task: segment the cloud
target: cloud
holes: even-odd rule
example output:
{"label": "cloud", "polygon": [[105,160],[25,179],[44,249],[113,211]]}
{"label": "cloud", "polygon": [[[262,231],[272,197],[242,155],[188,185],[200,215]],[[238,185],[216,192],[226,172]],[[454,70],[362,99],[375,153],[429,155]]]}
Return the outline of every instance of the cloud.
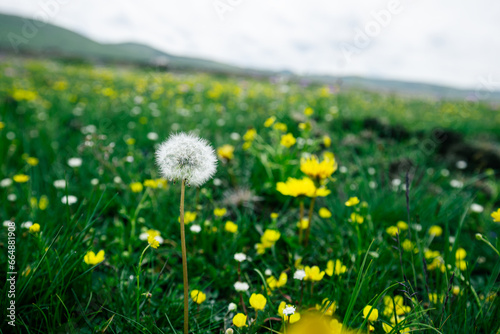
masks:
{"label": "cloud", "polygon": [[[218,0],[200,1],[146,0],[139,2],[131,0],[86,1],[50,0],[26,0],[0,3],[0,11],[31,17],[47,8],[52,8],[50,22],[78,32],[100,42],[138,42],[150,45],[169,53],[208,58],[243,66],[270,69],[288,69],[301,73],[322,73],[338,75],[355,75],[439,83],[460,87],[475,87],[480,77],[491,76],[500,82],[500,68],[496,65],[500,55],[500,40],[495,35],[500,29],[500,20],[495,16],[500,10],[500,3],[493,0],[470,2],[419,0],[346,0],[332,1],[310,0]],[[354,45],[358,34],[371,32],[367,46],[359,47],[348,62],[342,50],[342,45]],[[400,9],[397,14],[391,14],[387,24],[378,23],[376,16],[388,12],[392,5]],[[226,4],[225,11],[217,10],[215,5]]]}

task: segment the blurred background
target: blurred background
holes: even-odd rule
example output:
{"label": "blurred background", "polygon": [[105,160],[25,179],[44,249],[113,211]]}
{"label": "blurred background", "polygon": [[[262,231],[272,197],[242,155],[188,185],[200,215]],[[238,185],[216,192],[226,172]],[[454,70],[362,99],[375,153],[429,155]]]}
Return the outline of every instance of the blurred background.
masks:
{"label": "blurred background", "polygon": [[135,64],[177,70],[203,71],[260,76],[283,75],[327,83],[334,82],[371,89],[395,91],[401,93],[477,99],[498,100],[500,87],[500,39],[496,36],[500,28],[500,3],[492,0],[458,3],[454,1],[369,0],[343,1],[254,0],[166,1],[162,0],[132,1],[99,1],[37,0],[11,1],[1,0],[0,5],[0,50],[1,54],[39,55],[101,63]]}

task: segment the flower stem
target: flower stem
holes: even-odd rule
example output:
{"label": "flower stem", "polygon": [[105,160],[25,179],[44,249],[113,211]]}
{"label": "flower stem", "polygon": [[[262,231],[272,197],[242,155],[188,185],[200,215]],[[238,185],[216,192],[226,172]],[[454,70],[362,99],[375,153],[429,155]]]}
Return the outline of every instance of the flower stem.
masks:
{"label": "flower stem", "polygon": [[182,180],[181,187],[180,213],[180,220],[181,240],[182,258],[183,274],[184,296],[184,334],[188,334],[189,328],[189,307],[188,290],[189,292],[188,282],[187,257],[185,237],[184,211],[185,184],[185,180]]}
{"label": "flower stem", "polygon": [[308,225],[305,236],[305,246],[307,247],[309,240],[310,231],[312,223],[312,219],[314,208],[315,201],[316,197],[312,197],[308,215]]}
{"label": "flower stem", "polygon": [[131,220],[131,232],[130,237],[128,250],[130,254],[132,251],[132,245],[135,240],[136,223],[139,213],[142,209],[144,204],[144,202],[147,197],[149,193],[149,189],[146,189],[146,191],[144,191],[143,195],[139,203],[134,212],[134,215]]}
{"label": "flower stem", "polygon": [[140,257],[139,263],[137,271],[137,278],[136,305],[137,309],[136,310],[136,321],[139,322],[140,304],[139,300],[140,296],[140,280],[141,268],[143,257],[146,251],[150,246],[149,243],[148,245],[143,251]]}
{"label": "flower stem", "polygon": [[245,315],[248,315],[245,304],[243,299],[243,295],[241,291],[240,293],[240,302]]}
{"label": "flower stem", "polygon": [[304,206],[303,199],[300,200],[299,219],[299,245],[302,245],[303,233],[302,225],[302,221],[304,216]]}

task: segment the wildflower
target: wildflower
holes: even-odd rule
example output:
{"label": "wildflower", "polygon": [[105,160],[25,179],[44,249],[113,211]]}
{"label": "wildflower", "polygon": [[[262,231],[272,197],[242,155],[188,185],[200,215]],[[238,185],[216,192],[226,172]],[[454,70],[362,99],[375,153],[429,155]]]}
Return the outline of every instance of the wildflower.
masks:
{"label": "wildflower", "polygon": [[407,239],[405,239],[402,243],[401,245],[404,251],[410,252],[414,250],[415,245],[414,244],[411,240]]}
{"label": "wildflower", "polygon": [[197,290],[192,290],[190,296],[191,294],[191,297],[195,303],[200,304],[206,300],[206,294],[201,291]]}
{"label": "wildflower", "polygon": [[266,281],[267,284],[270,289],[270,290],[274,290],[277,286],[277,281],[276,277],[272,276],[271,276],[267,278]]}
{"label": "wildflower", "polygon": [[300,229],[304,230],[308,228],[309,224],[309,222],[308,218],[304,218],[299,222],[297,223],[297,227]]}
{"label": "wildflower", "polygon": [[225,231],[232,233],[236,233],[238,229],[238,225],[231,221],[227,221],[225,224],[225,228],[224,226]]}
{"label": "wildflower", "polygon": [[467,252],[462,248],[458,248],[455,254],[455,256],[457,261],[464,260],[467,255]]}
{"label": "wildflower", "polygon": [[322,218],[329,218],[333,215],[331,213],[327,208],[323,207],[319,209],[319,216]]}
{"label": "wildflower", "polygon": [[288,134],[282,135],[281,138],[280,144],[285,147],[289,148],[292,146],[296,143],[296,140],[293,134],[289,133]]}
{"label": "wildflower", "polygon": [[341,261],[338,259],[334,262],[333,260],[329,260],[327,264],[327,268],[325,271],[326,274],[330,276],[332,276],[334,274],[338,276],[345,273],[347,269],[345,265],[343,265]]}
{"label": "wildflower", "polygon": [[364,222],[364,217],[357,213],[352,212],[350,216],[350,220],[352,223],[356,223],[361,224]]}
{"label": "wildflower", "polygon": [[408,224],[406,222],[402,221],[398,221],[396,225],[400,230],[408,230]]}
{"label": "wildflower", "polygon": [[283,316],[284,322],[288,322],[289,321],[291,325],[292,324],[300,320],[300,313],[296,312],[296,308],[294,306],[287,304],[283,301],[279,304],[278,312],[282,318]]}
{"label": "wildflower", "polygon": [[326,148],[329,148],[331,145],[331,138],[329,136],[325,135],[324,137],[323,135],[323,143]]}
{"label": "wildflower", "polygon": [[236,304],[231,302],[228,306],[228,312],[235,310],[236,310],[237,306]]}
{"label": "wildflower", "polygon": [[64,205],[65,204],[71,205],[77,202],[78,200],[76,196],[74,196],[72,195],[62,196],[61,201]]}
{"label": "wildflower", "polygon": [[428,233],[429,235],[437,237],[441,236],[443,232],[443,229],[441,227],[437,225],[434,225],[429,228]]}
{"label": "wildflower", "polygon": [[[158,182],[156,180],[150,179],[146,179],[143,183],[144,186],[148,188],[156,189],[158,186]],[[138,191],[139,192],[143,191],[142,190]],[[132,191],[134,191],[133,188]],[[131,186],[132,188],[132,183]]]}
{"label": "wildflower", "polygon": [[249,289],[249,285],[245,282],[243,282],[237,281],[234,285],[235,290],[239,292],[244,292],[248,290]]}
{"label": "wildflower", "polygon": [[104,256],[105,254],[104,250],[100,250],[97,254],[97,255],[92,251],[87,252],[87,253],[84,257],[84,262],[89,265],[95,265],[105,260]]}
{"label": "wildflower", "polygon": [[32,233],[38,233],[40,230],[40,225],[37,223],[33,224],[29,227],[29,232]]}
{"label": "wildflower", "polygon": [[279,215],[278,213],[274,213],[274,212],[270,214],[271,219],[275,220],[276,219],[280,216]]}
{"label": "wildflower", "polygon": [[[338,321],[339,320],[335,318],[330,321],[331,334],[332,333],[342,333],[342,327],[343,327],[342,323]],[[346,330],[345,332],[347,333]]]}
{"label": "wildflower", "polygon": [[82,159],[78,157],[72,157],[74,158],[70,158],[67,162],[70,167],[75,168],[80,167],[82,164]]}
{"label": "wildflower", "polygon": [[131,187],[132,192],[137,193],[142,192],[143,188],[143,184],[140,182],[135,182],[130,184],[130,189]]}
{"label": "wildflower", "polygon": [[367,305],[363,310],[363,317],[368,319],[368,321],[372,322],[377,321],[378,317],[378,309],[375,308],[370,305]]}
{"label": "wildflower", "polygon": [[285,132],[287,131],[287,127],[286,124],[282,123],[275,123],[273,127],[275,129],[279,131]]}
{"label": "wildflower", "polygon": [[279,239],[281,235],[281,233],[280,232],[276,230],[266,229],[264,233],[261,237],[261,241],[262,245],[266,248],[269,248],[273,246]]}
{"label": "wildflower", "polygon": [[7,178],[0,180],[0,187],[3,188],[9,187],[13,183],[12,179],[8,178]]}
{"label": "wildflower", "polygon": [[225,208],[215,208],[213,214],[217,217],[222,217],[227,213],[227,209]]}
{"label": "wildflower", "polygon": [[251,142],[246,142],[242,145],[242,149],[244,150],[248,150],[251,146]]}
{"label": "wildflower", "polygon": [[150,235],[148,238],[148,243],[152,248],[156,249],[158,248],[160,244],[158,240],[154,237]]}
{"label": "wildflower", "polygon": [[14,182],[19,183],[26,183],[31,178],[27,175],[23,174],[16,174],[18,175],[14,175],[13,178]]}
{"label": "wildflower", "polygon": [[39,164],[39,159],[38,159],[34,157],[28,157],[26,160],[27,164],[29,164],[31,166],[35,166]]}
{"label": "wildflower", "polygon": [[268,118],[264,123],[265,128],[266,127],[269,127],[273,125],[276,120],[276,117],[274,116],[272,116]]}
{"label": "wildflower", "polygon": [[335,172],[337,168],[337,163],[336,165],[335,159],[325,159],[320,162],[315,155],[311,157],[306,159],[302,157],[300,164],[300,170],[305,174],[314,179],[321,180],[325,179],[331,176]]}
{"label": "wildflower", "polygon": [[399,228],[396,226],[388,226],[390,227],[386,228],[386,233],[393,237],[395,237],[399,232]]}
{"label": "wildflower", "polygon": [[443,295],[439,295],[436,293],[429,293],[428,295],[430,302],[435,303],[433,304],[442,303],[444,298],[444,296]]}
{"label": "wildflower", "polygon": [[[27,222],[24,222],[21,224],[21,228],[26,228],[28,229],[34,224],[30,221],[25,221]],[[5,223],[4,224],[5,226]]]}
{"label": "wildflower", "polygon": [[317,197],[324,197],[330,194],[330,190],[323,187],[317,188],[314,183],[310,178],[305,177],[301,179],[288,178],[286,182],[278,182],[276,186],[277,191],[286,196],[291,196],[296,197],[300,196]]}
{"label": "wildflower", "polygon": [[286,285],[288,277],[286,273],[284,272],[283,271],[280,275],[278,281],[277,279],[276,287],[279,288],[285,285]]}
{"label": "wildflower", "polygon": [[247,316],[246,315],[242,313],[238,313],[233,317],[232,321],[235,326],[239,328],[247,326],[246,324],[247,320]]}
{"label": "wildflower", "polygon": [[484,207],[481,205],[476,203],[472,203],[470,207],[472,212],[480,213],[484,211]]}
{"label": "wildflower", "polygon": [[348,201],[345,202],[345,205],[349,207],[357,205],[359,203],[360,203],[359,199],[356,197],[350,197]]}
{"label": "wildflower", "polygon": [[0,121],[0,130],[1,130],[5,127],[5,123]]}
{"label": "wildflower", "polygon": [[54,187],[58,189],[65,189],[66,187],[66,181],[62,179],[60,180],[55,180],[53,183]]}
{"label": "wildflower", "polygon": [[492,217],[494,222],[500,222],[500,208],[498,209],[497,210],[497,211],[491,213],[491,217]]}
{"label": "wildflower", "polygon": [[49,202],[48,197],[46,195],[42,195],[39,200],[38,205],[39,209],[43,211],[47,209]]}
{"label": "wildflower", "polygon": [[331,301],[327,298],[324,298],[321,304],[321,305],[316,304],[316,309],[321,311],[324,307],[325,308],[323,311],[325,315],[330,316],[332,316],[335,312],[337,308],[336,302],[335,301]]}
{"label": "wildflower", "polygon": [[267,300],[262,294],[257,294],[253,293],[250,298],[249,300],[251,307],[253,307],[256,311],[263,310],[265,307]]}
{"label": "wildflower", "polygon": [[201,232],[201,226],[197,224],[194,224],[190,227],[190,231],[194,233],[196,233],[196,234]]}
{"label": "wildflower", "polygon": [[[194,212],[186,211],[184,215],[184,223],[187,224],[188,224],[192,222],[196,219],[197,215],[196,212]],[[180,216],[178,219],[179,223],[180,221]]]}
{"label": "wildflower", "polygon": [[255,138],[257,134],[256,130],[253,128],[249,128],[243,136],[244,141],[248,142],[252,142]]}
{"label": "wildflower", "polygon": [[234,146],[227,144],[222,146],[217,149],[217,154],[221,159],[232,160],[234,157]]}
{"label": "wildflower", "polygon": [[304,279],[306,280],[315,281],[319,281],[323,279],[325,272],[320,270],[318,266],[315,266],[311,267],[307,266],[306,265],[305,270],[306,275]]}
{"label": "wildflower", "polygon": [[307,116],[311,116],[314,112],[314,110],[310,107],[306,107],[304,111],[304,114]]}
{"label": "wildflower", "polygon": [[162,174],[166,179],[186,181],[188,185],[200,186],[215,174],[217,161],[213,149],[206,140],[200,138],[192,134],[178,133],[180,134],[172,134],[166,141],[161,144],[156,152],[156,162]]}
{"label": "wildflower", "polygon": [[247,258],[247,256],[243,253],[237,253],[234,255],[234,259],[239,262],[242,262],[246,260]]}
{"label": "wildflower", "polygon": [[303,281],[302,280],[306,277],[306,273],[305,270],[300,269],[300,270],[295,271],[293,278],[299,280]]}

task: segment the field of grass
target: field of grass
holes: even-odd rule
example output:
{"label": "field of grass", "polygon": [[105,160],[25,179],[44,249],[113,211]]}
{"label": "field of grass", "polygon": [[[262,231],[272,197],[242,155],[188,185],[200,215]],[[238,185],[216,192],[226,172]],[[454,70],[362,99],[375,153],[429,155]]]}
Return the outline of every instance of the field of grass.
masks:
{"label": "field of grass", "polygon": [[[499,333],[500,312],[499,283],[500,184],[499,177],[500,111],[497,106],[481,102],[410,99],[331,86],[302,85],[275,78],[265,81],[249,79],[66,64],[42,60],[3,59],[0,65],[0,210],[3,226],[0,235],[0,279],[15,277],[15,297],[10,297],[12,284],[4,284],[0,305],[5,317],[0,326],[3,333],[181,333],[183,328],[183,290],[179,214],[181,184],[162,179],[155,162],[155,148],[172,133],[191,132],[208,140],[217,152],[219,160],[215,177],[200,187],[185,188],[186,235],[190,290],[202,292],[190,300],[190,330],[194,333],[272,333],[396,333]],[[305,161],[312,156],[334,166],[334,171],[313,180],[314,188],[324,188],[322,195],[284,196],[278,183],[306,177]],[[284,320],[282,302],[296,307],[294,316]],[[15,327],[8,323],[10,300],[15,300]],[[252,294],[261,294],[267,304],[258,301]],[[235,291],[237,287],[248,285],[247,291]]]}

